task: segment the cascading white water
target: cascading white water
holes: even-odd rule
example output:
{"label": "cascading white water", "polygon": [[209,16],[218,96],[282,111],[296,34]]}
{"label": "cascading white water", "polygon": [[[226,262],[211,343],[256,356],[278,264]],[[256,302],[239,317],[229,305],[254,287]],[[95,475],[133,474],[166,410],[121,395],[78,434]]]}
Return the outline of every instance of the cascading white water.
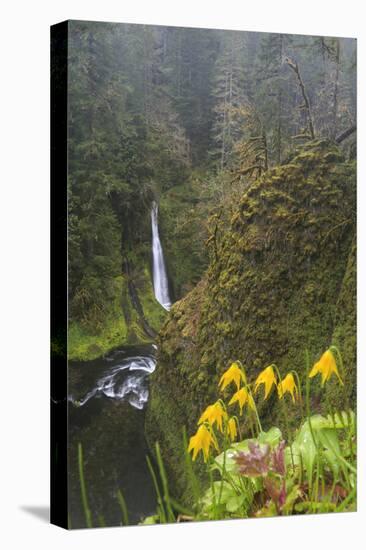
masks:
{"label": "cascading white water", "polygon": [[126,358],[104,372],[104,374],[93,383],[93,387],[84,395],[77,397],[70,395],[68,400],[78,407],[84,406],[90,399],[103,395],[106,397],[120,401],[126,400],[134,407],[138,409],[143,409],[147,403],[149,395],[148,384],[148,376],[155,370],[156,362],[155,358],[152,356],[135,356]]}
{"label": "cascading white water", "polygon": [[153,279],[154,293],[157,300],[167,311],[171,308],[171,302],[169,294],[168,280],[165,265],[163,252],[159,236],[158,223],[158,206],[156,202],[153,202],[151,211],[152,233],[152,243],[153,265]]}

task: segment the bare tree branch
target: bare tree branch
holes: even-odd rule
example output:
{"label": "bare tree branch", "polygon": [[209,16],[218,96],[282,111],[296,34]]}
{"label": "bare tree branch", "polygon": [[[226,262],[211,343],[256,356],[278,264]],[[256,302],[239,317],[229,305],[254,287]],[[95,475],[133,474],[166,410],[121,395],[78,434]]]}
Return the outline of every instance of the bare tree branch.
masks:
{"label": "bare tree branch", "polygon": [[306,109],[308,121],[309,131],[312,139],[314,139],[315,135],[312,116],[309,98],[308,97],[303,80],[302,80],[300,71],[297,62],[292,60],[286,56],[285,61],[291,69],[295,72],[302,94],[304,101],[304,105],[300,106],[305,109]]}
{"label": "bare tree branch", "polygon": [[354,125],[349,128],[341,133],[335,138],[335,142],[338,144],[342,142],[356,131],[357,127],[358,126]]}

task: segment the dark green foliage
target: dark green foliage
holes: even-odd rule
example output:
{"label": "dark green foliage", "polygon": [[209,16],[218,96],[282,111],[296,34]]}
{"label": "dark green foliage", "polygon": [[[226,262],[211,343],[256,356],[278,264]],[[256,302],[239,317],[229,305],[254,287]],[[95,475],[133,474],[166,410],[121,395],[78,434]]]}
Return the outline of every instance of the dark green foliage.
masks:
{"label": "dark green foliage", "polygon": [[[156,37],[150,28],[77,22],[71,22],[69,49],[69,190],[68,211],[69,241],[69,311],[71,334],[69,353],[70,357],[89,359],[118,344],[146,340],[148,336],[143,325],[150,322],[154,331],[159,328],[162,316],[161,308],[152,297],[151,278],[149,274],[151,237],[150,212],[152,199],[171,186],[186,180],[188,158],[183,133],[170,106],[170,100],[164,92],[164,84],[153,86],[154,78],[152,74],[160,62],[155,56]],[[133,289],[141,306],[139,310],[129,295]]]}

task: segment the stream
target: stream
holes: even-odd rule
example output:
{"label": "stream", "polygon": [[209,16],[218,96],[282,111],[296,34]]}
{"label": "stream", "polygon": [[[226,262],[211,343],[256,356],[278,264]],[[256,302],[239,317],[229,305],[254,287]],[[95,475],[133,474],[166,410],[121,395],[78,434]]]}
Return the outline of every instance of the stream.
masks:
{"label": "stream", "polygon": [[[120,525],[122,516],[117,497],[117,491],[121,490],[126,501],[130,524],[136,524],[148,515],[156,512],[156,498],[146,459],[149,454],[144,431],[145,409],[149,396],[149,376],[156,368],[156,344],[147,345],[122,347],[109,353],[105,357],[87,362],[69,362],[68,399],[69,403],[68,412],[69,431],[68,450],[69,482],[69,520],[73,529],[86,527],[84,512],[81,503],[80,483],[78,465],[78,443],[82,442],[84,474],[88,499],[93,518],[93,526],[106,526]],[[166,269],[158,229],[158,206],[153,202],[151,213],[152,233],[153,284],[156,298],[167,311],[171,306]]]}

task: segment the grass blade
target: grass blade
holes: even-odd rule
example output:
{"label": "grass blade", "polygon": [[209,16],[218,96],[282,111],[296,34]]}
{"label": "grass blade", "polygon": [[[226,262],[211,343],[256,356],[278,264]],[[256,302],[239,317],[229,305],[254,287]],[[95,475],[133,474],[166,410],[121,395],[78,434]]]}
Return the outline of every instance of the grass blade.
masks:
{"label": "grass blade", "polygon": [[81,494],[81,498],[87,527],[89,528],[93,527],[92,522],[92,517],[88,501],[84,476],[83,463],[83,454],[82,447],[81,443],[78,443],[78,460],[79,474]]}
{"label": "grass blade", "polygon": [[157,497],[158,503],[158,514],[160,519],[160,523],[167,523],[167,519],[164,506],[156,476],[150,459],[147,455],[146,458],[150,474],[153,481],[154,486]]}
{"label": "grass blade", "polygon": [[168,482],[163,462],[160,449],[158,442],[156,442],[156,454],[159,471],[162,484],[163,487],[164,499],[166,505],[167,517],[168,521],[175,522],[176,520],[170,501]]}
{"label": "grass blade", "polygon": [[117,497],[122,514],[122,524],[125,526],[129,525],[128,511],[127,508],[126,502],[123,495],[122,491],[119,489],[117,491]]}

